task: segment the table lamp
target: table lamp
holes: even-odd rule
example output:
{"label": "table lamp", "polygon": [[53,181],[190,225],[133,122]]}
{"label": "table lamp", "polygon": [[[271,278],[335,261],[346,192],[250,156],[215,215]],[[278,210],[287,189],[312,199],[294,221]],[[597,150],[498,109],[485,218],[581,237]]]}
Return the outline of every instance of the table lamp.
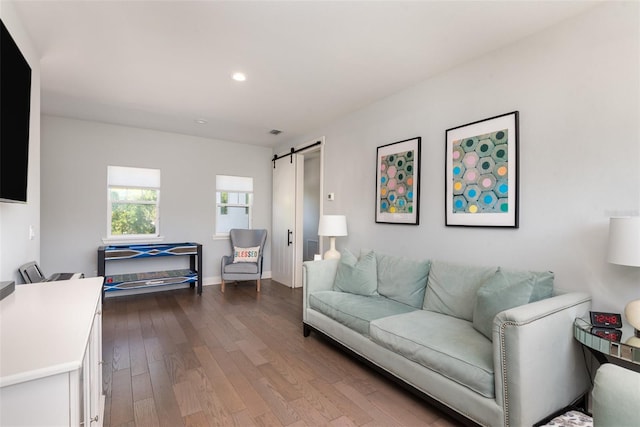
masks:
{"label": "table lamp", "polygon": [[324,253],[324,259],[338,259],[342,256],[335,248],[335,238],[338,236],[347,236],[347,230],[346,217],[343,215],[323,215],[320,219],[318,229],[318,236],[326,236],[330,238],[330,249]]}
{"label": "table lamp", "polygon": [[[620,265],[640,267],[640,217],[621,217],[617,218],[610,218],[609,231],[608,258],[608,262]],[[629,302],[626,306],[624,313],[627,321],[634,329],[635,336],[629,339],[626,344],[628,344],[640,347],[640,299]]]}

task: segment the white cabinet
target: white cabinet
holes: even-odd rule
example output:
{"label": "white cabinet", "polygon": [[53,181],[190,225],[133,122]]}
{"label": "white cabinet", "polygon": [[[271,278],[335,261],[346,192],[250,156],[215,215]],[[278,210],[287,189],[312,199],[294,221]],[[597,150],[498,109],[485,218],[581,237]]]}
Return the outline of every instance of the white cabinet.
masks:
{"label": "white cabinet", "polygon": [[16,286],[15,292],[0,302],[0,426],[102,426],[104,407],[104,396],[102,390],[102,322],[101,307],[102,277]]}

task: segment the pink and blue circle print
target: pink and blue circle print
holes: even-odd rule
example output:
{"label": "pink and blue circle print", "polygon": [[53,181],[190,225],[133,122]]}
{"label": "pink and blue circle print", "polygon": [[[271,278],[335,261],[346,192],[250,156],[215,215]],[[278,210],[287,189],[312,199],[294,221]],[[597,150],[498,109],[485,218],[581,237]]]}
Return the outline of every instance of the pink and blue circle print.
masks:
{"label": "pink and blue circle print", "polygon": [[452,207],[453,213],[508,213],[508,130],[504,129],[490,133],[461,139],[453,142],[452,151],[452,166],[453,202]]}
{"label": "pink and blue circle print", "polygon": [[415,154],[414,150],[386,155],[381,157],[380,168],[380,198],[379,205],[381,213],[413,213],[414,177],[414,160]]}

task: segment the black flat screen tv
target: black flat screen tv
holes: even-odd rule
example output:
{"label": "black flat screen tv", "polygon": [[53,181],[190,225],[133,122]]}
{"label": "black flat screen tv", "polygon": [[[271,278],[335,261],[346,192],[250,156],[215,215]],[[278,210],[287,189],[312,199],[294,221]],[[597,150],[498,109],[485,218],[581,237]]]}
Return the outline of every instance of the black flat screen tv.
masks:
{"label": "black flat screen tv", "polygon": [[1,27],[0,38],[0,202],[27,202],[27,185],[29,149],[30,104],[31,98],[31,68],[2,21],[0,20]]}

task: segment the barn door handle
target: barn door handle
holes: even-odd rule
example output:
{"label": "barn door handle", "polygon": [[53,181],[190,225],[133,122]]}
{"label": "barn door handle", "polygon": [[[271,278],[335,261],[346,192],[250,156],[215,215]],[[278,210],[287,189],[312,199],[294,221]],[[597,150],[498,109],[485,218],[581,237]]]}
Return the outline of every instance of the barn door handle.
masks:
{"label": "barn door handle", "polygon": [[288,246],[292,245],[292,241],[291,239],[293,232],[293,231],[288,229],[287,243],[287,247]]}

